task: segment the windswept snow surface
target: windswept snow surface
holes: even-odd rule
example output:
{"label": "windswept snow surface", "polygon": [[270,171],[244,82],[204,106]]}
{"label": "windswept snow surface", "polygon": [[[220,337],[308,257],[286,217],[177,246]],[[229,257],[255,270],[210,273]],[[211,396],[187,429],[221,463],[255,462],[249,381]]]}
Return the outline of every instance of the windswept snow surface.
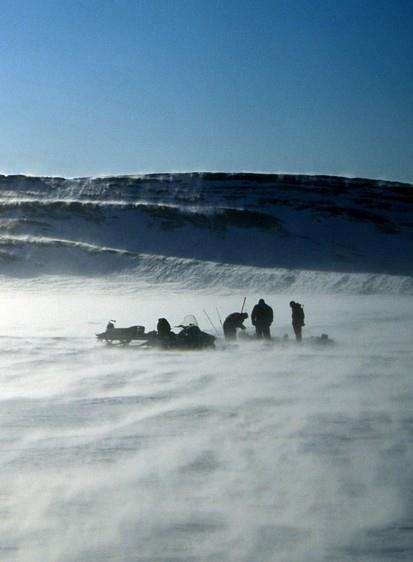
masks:
{"label": "windswept snow surface", "polygon": [[[413,449],[411,215],[409,186],[355,180],[295,178],[302,203],[292,197],[276,211],[261,200],[263,187],[272,194],[283,189],[273,177],[251,183],[252,178],[197,175],[173,176],[88,180],[4,178],[0,191],[0,499],[0,559],[9,562],[68,562],[91,561],[132,562],[379,562],[410,561],[413,556]],[[188,314],[195,314],[202,329],[221,335],[220,319],[240,308],[245,295],[247,313],[261,296],[275,309],[274,344],[244,340],[206,352],[157,351],[131,346],[110,346],[98,342],[95,336],[113,318],[119,327],[140,324],[154,330],[158,317],[166,317],[174,327]],[[381,219],[369,220],[324,215],[317,221],[318,205],[302,212],[298,208],[317,193],[317,186],[342,210],[347,197],[380,192],[369,212],[381,202],[387,206]],[[303,345],[294,343],[288,302],[292,299],[305,304],[306,322]],[[347,245],[347,261],[331,262],[341,237],[357,234]],[[236,214],[220,211],[223,196],[243,192],[232,201]],[[327,332],[336,345],[316,346],[309,338]],[[307,239],[309,224],[321,228]],[[153,205],[148,215],[137,200]],[[237,184],[224,190],[223,180]],[[277,252],[285,244],[289,252]]]}

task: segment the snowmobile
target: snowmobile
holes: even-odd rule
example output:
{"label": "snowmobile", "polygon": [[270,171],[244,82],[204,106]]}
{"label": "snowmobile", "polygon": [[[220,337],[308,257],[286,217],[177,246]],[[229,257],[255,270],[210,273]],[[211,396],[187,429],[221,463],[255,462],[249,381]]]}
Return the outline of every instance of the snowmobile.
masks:
{"label": "snowmobile", "polygon": [[165,349],[196,350],[202,349],[215,348],[215,337],[203,331],[195,324],[191,324],[189,325],[180,325],[181,331],[177,334],[171,332],[168,336],[152,338],[148,340],[148,345],[159,347]]}

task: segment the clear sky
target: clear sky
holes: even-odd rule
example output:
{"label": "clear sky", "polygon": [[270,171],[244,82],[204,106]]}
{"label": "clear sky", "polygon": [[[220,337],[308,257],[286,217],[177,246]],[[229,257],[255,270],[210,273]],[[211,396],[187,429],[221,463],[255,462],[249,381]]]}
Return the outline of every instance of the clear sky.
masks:
{"label": "clear sky", "polygon": [[24,173],[72,176],[201,170],[318,173],[413,181],[413,0],[0,0],[0,173]]}

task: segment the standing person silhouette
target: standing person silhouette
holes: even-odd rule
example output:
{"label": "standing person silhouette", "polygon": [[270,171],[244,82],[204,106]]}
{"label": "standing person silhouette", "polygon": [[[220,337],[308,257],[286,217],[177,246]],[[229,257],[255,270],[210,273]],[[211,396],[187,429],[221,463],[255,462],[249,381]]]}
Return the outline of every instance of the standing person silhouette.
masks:
{"label": "standing person silhouette", "polygon": [[292,310],[292,324],[295,335],[298,342],[302,342],[302,328],[305,324],[304,322],[305,316],[303,308],[301,304],[294,301],[290,301],[290,306]]}
{"label": "standing person silhouette", "polygon": [[252,311],[251,318],[252,324],[255,326],[257,338],[261,339],[262,338],[271,339],[270,328],[273,321],[273,310],[270,306],[265,303],[264,299],[260,299],[258,303],[254,307]]}

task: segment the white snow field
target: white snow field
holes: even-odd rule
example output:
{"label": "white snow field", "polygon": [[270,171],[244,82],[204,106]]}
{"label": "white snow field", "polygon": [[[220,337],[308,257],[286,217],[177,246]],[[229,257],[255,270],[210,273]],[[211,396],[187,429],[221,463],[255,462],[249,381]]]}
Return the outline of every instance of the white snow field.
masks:
{"label": "white snow field", "polygon": [[[289,333],[289,343],[243,342],[209,351],[158,351],[139,348],[137,344],[110,346],[96,341],[95,334],[103,329],[108,319],[116,319],[118,327],[141,323],[151,330],[160,316],[166,316],[174,326],[187,314],[196,314],[201,328],[214,333],[205,312],[220,333],[217,309],[221,316],[240,308],[244,295],[240,290],[185,290],[173,284],[146,286],[131,281],[52,279],[3,279],[0,300],[0,506],[0,559],[9,562],[76,562],[83,561],[146,562],[232,561],[287,562],[408,561],[413,557],[413,406],[412,363],[413,304],[411,296],[381,295],[247,294],[246,311],[262,296],[275,309],[274,337]],[[290,297],[304,303],[307,321],[305,337],[327,333],[337,342],[330,347],[293,342],[288,303]]]}

